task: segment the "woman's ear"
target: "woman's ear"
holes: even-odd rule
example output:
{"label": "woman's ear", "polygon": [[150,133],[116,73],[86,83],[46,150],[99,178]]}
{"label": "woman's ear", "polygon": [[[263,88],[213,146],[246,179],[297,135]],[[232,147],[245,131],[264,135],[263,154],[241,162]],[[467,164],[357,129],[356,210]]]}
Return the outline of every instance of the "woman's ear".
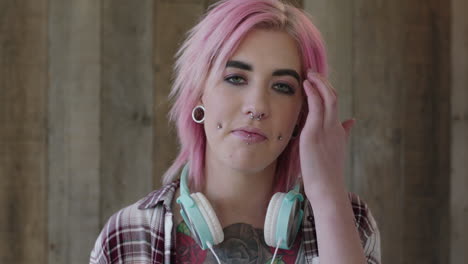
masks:
{"label": "woman's ear", "polygon": [[199,98],[199,102],[197,103],[200,105],[204,105],[203,98],[204,100],[204,93],[202,93]]}

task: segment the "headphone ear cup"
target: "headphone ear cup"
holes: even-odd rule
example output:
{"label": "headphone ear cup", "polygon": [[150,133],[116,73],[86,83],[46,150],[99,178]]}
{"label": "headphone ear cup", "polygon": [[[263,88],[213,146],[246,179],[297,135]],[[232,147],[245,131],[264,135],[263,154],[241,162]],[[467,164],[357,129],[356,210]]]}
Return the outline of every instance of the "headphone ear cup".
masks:
{"label": "headphone ear cup", "polygon": [[276,231],[279,213],[282,202],[286,194],[284,193],[275,193],[272,198],[268,206],[267,213],[265,218],[264,231],[264,236],[266,244],[272,247],[277,247],[276,236]]}
{"label": "headphone ear cup", "polygon": [[209,231],[213,240],[213,245],[221,243],[224,239],[224,234],[220,223],[216,215],[216,214],[211,205],[204,195],[201,193],[194,193],[190,195],[197,205],[209,229]]}

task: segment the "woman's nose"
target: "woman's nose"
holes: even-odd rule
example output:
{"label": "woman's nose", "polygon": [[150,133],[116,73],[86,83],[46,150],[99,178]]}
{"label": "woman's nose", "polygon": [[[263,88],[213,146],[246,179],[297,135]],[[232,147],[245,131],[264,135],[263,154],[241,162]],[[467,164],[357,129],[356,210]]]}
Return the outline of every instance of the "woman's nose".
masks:
{"label": "woman's nose", "polygon": [[251,89],[246,95],[244,99],[243,112],[247,117],[253,120],[257,120],[258,121],[266,119],[270,116],[270,105],[269,101],[268,92],[266,88],[262,87],[251,87]]}

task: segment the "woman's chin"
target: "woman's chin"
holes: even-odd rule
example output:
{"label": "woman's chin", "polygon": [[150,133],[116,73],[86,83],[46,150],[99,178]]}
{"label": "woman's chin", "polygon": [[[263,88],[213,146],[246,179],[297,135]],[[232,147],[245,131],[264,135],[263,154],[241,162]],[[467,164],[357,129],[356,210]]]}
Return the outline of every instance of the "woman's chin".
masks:
{"label": "woman's chin", "polygon": [[249,159],[243,158],[226,160],[227,167],[228,166],[237,171],[247,174],[256,173],[260,172],[264,170],[271,164],[267,161],[263,160],[259,160],[258,157],[253,157]]}

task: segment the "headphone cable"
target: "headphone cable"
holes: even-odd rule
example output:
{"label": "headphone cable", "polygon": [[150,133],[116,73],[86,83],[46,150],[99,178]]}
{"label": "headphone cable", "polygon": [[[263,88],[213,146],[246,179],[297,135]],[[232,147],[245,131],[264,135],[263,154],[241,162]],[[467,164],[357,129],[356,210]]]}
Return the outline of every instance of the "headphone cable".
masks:
{"label": "headphone cable", "polygon": [[271,264],[273,264],[275,261],[275,257],[276,259],[277,252],[282,241],[282,239],[279,239],[277,245],[276,249],[275,249],[273,257],[271,261]]}
{"label": "headphone cable", "polygon": [[213,247],[211,243],[207,241],[206,243],[211,251],[215,257],[218,263],[219,264],[221,264],[220,260],[217,255],[213,249]]}

